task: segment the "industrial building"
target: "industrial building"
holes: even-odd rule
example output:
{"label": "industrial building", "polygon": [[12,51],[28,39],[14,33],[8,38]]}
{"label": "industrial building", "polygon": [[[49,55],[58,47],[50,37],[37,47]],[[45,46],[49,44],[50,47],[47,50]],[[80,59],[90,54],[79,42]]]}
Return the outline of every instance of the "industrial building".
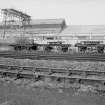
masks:
{"label": "industrial building", "polygon": [[64,31],[62,31],[59,35],[62,39],[64,42],[65,43],[69,43],[73,44],[78,43],[85,41],[95,42],[99,41],[99,42],[104,44],[105,42],[105,25],[69,25],[71,26],[67,26]]}
{"label": "industrial building", "polygon": [[33,39],[35,43],[43,44],[47,44],[50,42],[57,42],[59,41],[63,43],[64,44],[69,44],[74,45],[77,43],[81,43],[85,41],[89,41],[95,43],[93,42],[98,42],[102,44],[105,44],[105,25],[71,25],[67,26],[65,20],[66,19],[35,19],[31,19],[31,16],[28,15],[16,10],[12,9],[2,9],[2,11],[3,21],[1,22],[0,29],[0,41],[3,42],[3,41],[9,43],[15,43],[15,40],[19,37],[26,37],[30,39]]}

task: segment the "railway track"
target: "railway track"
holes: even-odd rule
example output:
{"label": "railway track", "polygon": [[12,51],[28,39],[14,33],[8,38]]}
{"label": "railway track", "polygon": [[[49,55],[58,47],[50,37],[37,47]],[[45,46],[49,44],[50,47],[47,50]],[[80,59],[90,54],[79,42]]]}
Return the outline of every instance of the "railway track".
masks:
{"label": "railway track", "polygon": [[40,67],[35,68],[35,67],[20,66],[8,65],[10,66],[5,65],[1,64],[3,65],[0,65],[0,75],[3,77],[15,77],[17,79],[21,78],[34,79],[38,80],[42,78],[50,78],[63,79],[78,83],[83,83],[88,82],[90,81],[94,83],[95,82],[96,82],[103,85],[104,87],[105,83],[105,73],[104,69],[103,71],[98,70],[100,71],[96,70],[98,71],[88,70],[74,70],[70,69],[58,68],[52,68],[44,67],[40,68],[42,67],[38,68]]}
{"label": "railway track", "polygon": [[32,52],[34,53],[28,52],[29,53],[21,52],[16,52],[12,51],[14,52],[10,51],[12,52],[0,52],[0,57],[10,58],[21,59],[29,59],[44,60],[70,60],[74,61],[72,60],[76,61],[74,60],[79,61],[105,61],[105,54],[88,54],[90,53],[84,54],[82,54],[78,53],[80,54],[74,53],[76,54],[64,53],[59,54],[61,53],[51,53],[37,52]]}

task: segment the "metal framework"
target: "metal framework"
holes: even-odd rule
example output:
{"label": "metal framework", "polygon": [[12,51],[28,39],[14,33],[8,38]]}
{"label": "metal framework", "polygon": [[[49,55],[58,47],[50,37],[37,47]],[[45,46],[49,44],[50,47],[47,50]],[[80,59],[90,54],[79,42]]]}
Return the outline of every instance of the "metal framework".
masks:
{"label": "metal framework", "polygon": [[21,32],[21,29],[24,30],[24,26],[30,24],[31,18],[31,16],[27,15],[27,14],[17,10],[13,9],[1,9],[1,14],[3,19],[2,24],[3,25],[4,33],[3,37],[5,37],[5,33],[7,28],[9,27],[10,28],[15,27],[13,26],[17,25],[20,27],[16,27],[20,29]]}

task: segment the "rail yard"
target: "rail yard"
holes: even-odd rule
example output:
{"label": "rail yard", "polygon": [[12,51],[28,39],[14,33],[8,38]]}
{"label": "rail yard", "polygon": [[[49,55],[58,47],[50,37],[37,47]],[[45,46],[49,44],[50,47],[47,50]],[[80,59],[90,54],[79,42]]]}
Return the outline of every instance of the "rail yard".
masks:
{"label": "rail yard", "polygon": [[30,16],[20,11],[18,11],[14,9],[1,9],[3,18],[2,24],[1,22],[0,27],[0,79],[6,79],[10,78],[14,80],[20,80],[33,81],[34,83],[47,80],[51,82],[55,80],[57,84],[62,83],[60,84],[64,83],[63,87],[59,87],[62,88],[71,88],[66,86],[68,86],[68,85],[76,87],[74,85],[75,84],[79,85],[77,88],[79,89],[81,85],[89,86],[93,86],[97,92],[101,91],[105,94],[105,30],[105,26],[67,26],[65,20],[63,19],[52,19],[32,20]]}
{"label": "rail yard", "polygon": [[[21,59],[5,58],[1,58],[0,63],[0,69],[1,67],[0,73],[2,77],[6,77],[10,76],[17,78],[17,79],[24,78],[39,80],[47,78],[51,79],[55,78],[57,82],[58,81],[62,81],[61,82],[67,79],[68,80],[68,84],[73,83],[85,84],[89,85],[90,84],[96,86],[100,86],[100,85],[104,86],[105,82],[105,73],[104,68],[105,70],[105,64],[102,62],[87,62],[67,61],[58,61],[60,62],[55,61],[35,60],[25,60]],[[94,83],[95,81],[95,85]]]}

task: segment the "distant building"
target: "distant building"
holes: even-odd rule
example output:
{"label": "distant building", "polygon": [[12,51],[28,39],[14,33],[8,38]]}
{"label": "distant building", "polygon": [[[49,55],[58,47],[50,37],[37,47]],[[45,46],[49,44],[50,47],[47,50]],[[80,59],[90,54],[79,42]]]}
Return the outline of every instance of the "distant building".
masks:
{"label": "distant building", "polygon": [[64,43],[69,43],[74,45],[76,43],[80,43],[81,42],[82,43],[84,41],[99,41],[100,43],[104,43],[105,45],[105,25],[69,25],[71,26],[67,26],[59,35],[59,36]]}
{"label": "distant building", "polygon": [[53,43],[61,42],[65,44],[70,44],[74,45],[77,43],[81,43],[85,41],[88,43],[87,41],[99,43],[104,43],[105,45],[105,25],[73,25],[67,26],[65,20],[66,19],[34,19],[36,20],[31,19],[31,16],[27,14],[17,10],[11,8],[9,9],[1,9],[1,15],[3,19],[1,24],[0,25],[0,42],[7,43],[15,43],[17,38],[20,37],[26,37],[32,40],[36,43],[42,44],[46,44],[52,42]]}
{"label": "distant building", "polygon": [[[2,25],[0,25],[0,42],[4,41],[6,43],[15,43],[15,41],[18,37],[22,37],[24,36],[30,39],[34,40],[35,43],[44,44],[46,44],[50,42],[55,42],[59,41],[65,44],[70,44],[75,45],[77,43],[82,43],[84,41],[94,41],[99,42],[105,44],[105,25],[73,25],[67,26],[65,20],[63,19],[37,19],[35,20],[31,20],[29,24],[24,25],[24,27],[18,24],[14,24],[10,25],[7,20],[7,22],[6,26]],[[4,30],[5,32],[5,36],[3,39]]]}
{"label": "distant building", "polygon": [[30,23],[31,24],[26,25],[25,24],[23,28],[20,24],[19,26],[19,22],[18,24],[9,24],[9,22],[6,23],[6,26],[2,25],[0,27],[0,33],[1,39],[4,33],[5,30],[5,39],[4,37],[5,40],[8,39],[6,40],[10,39],[13,43],[13,39],[14,40],[18,37],[24,36],[34,40],[37,44],[38,43],[44,44],[42,43],[47,43],[47,40],[56,40],[60,38],[57,37],[59,33],[60,33],[66,28],[66,24],[64,19],[39,19],[35,20],[31,20]]}

